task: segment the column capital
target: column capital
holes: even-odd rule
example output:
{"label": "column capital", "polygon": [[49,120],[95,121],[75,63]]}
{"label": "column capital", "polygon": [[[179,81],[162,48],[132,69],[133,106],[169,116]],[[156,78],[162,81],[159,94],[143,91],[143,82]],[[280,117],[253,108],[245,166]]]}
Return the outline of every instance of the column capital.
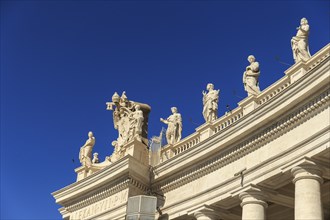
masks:
{"label": "column capital", "polygon": [[195,218],[198,219],[216,219],[220,217],[216,210],[212,208],[208,207],[204,207],[204,208],[199,210],[195,212],[194,213]]}
{"label": "column capital", "polygon": [[267,197],[268,197],[266,193],[264,193],[261,189],[253,187],[248,190],[241,193],[239,195],[240,200],[242,201],[241,206],[242,207],[247,204],[257,204],[261,205],[265,208],[269,207],[268,206],[267,201],[266,203]]}
{"label": "column capital", "polygon": [[291,174],[293,175],[294,179],[293,178],[293,183],[295,183],[299,180],[304,179],[312,179],[316,180],[320,183],[322,184],[323,182],[322,173],[322,169],[312,162],[308,162],[297,166],[291,169]]}

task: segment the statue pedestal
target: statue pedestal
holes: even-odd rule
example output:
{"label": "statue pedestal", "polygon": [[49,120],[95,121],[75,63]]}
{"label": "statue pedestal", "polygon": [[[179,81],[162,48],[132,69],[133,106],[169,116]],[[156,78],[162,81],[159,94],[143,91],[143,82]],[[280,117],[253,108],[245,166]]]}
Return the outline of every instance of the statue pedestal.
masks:
{"label": "statue pedestal", "polygon": [[127,155],[130,155],[136,159],[144,165],[148,166],[149,164],[149,152],[147,146],[141,142],[135,139],[122,146],[119,152],[114,152],[111,157],[111,162],[114,162]]}
{"label": "statue pedestal", "polygon": [[206,123],[197,128],[196,129],[197,133],[198,131],[200,135],[200,141],[202,141],[208,138],[214,134],[214,127],[211,122],[206,122]]}
{"label": "statue pedestal", "polygon": [[106,159],[105,161],[101,163],[91,164],[92,165],[88,167],[86,166],[82,166],[75,169],[75,171],[77,174],[77,181],[81,180],[90,175],[110,165],[111,164],[110,160]]}
{"label": "statue pedestal", "polygon": [[292,66],[284,72],[286,75],[290,77],[290,82],[293,83],[305,75],[307,71],[307,67],[305,63],[306,62],[300,61]]}
{"label": "statue pedestal", "polygon": [[243,109],[243,115],[246,115],[251,112],[259,106],[257,99],[257,97],[252,95],[250,96],[249,96],[237,104]]}
{"label": "statue pedestal", "polygon": [[81,180],[85,178],[89,175],[89,171],[88,167],[84,166],[82,166],[77,168],[76,167],[75,171],[77,174],[77,181]]}

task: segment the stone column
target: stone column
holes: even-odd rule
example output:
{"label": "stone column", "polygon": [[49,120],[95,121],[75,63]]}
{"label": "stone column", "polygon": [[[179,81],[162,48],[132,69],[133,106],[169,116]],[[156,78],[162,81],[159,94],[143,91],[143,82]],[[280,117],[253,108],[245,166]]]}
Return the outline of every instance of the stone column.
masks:
{"label": "stone column", "polygon": [[266,196],[260,189],[254,188],[245,192],[239,193],[239,197],[242,201],[241,206],[243,210],[242,211],[242,220],[265,220],[266,218],[266,213],[265,209],[269,206],[266,202]]}
{"label": "stone column", "polygon": [[219,219],[219,215],[216,212],[216,211],[211,208],[205,208],[203,209],[198,211],[194,213],[195,218],[198,220],[217,220]]}
{"label": "stone column", "polygon": [[322,220],[323,218],[322,210],[321,193],[321,183],[323,183],[322,174],[321,169],[314,164],[310,163],[309,164],[305,164],[292,168],[291,172],[294,177],[293,182],[295,185],[295,219],[298,220],[311,220],[309,219]]}

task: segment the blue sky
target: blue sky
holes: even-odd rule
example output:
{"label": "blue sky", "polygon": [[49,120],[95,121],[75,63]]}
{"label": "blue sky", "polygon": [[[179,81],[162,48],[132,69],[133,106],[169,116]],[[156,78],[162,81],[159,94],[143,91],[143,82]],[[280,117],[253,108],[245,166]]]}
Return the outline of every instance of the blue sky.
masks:
{"label": "blue sky", "polygon": [[176,105],[183,118],[183,137],[187,136],[204,122],[202,114],[202,92],[210,81],[220,90],[219,117],[225,113],[227,104],[234,108],[246,95],[241,81],[243,72],[248,64],[247,56],[253,54],[261,65],[260,88],[264,89],[283,76],[288,66],[277,62],[276,56],[284,63],[293,64],[290,40],[295,34],[301,18],[306,16],[310,25],[310,50],[313,54],[329,43],[330,36],[329,32],[330,2],[325,0],[305,1],[57,1],[1,1],[1,68],[1,219],[60,219],[59,209],[50,193],[74,182],[77,177],[73,170],[80,165],[78,158],[79,149],[87,138],[88,131],[93,131],[96,138],[94,150],[98,152],[101,160],[112,153],[111,142],[117,138],[117,131],[113,128],[112,113],[106,110],[106,103],[116,91],[120,94],[125,90],[129,99],[149,104],[152,108],[149,120],[149,137],[158,134],[163,125],[158,118],[170,116],[170,108]]}

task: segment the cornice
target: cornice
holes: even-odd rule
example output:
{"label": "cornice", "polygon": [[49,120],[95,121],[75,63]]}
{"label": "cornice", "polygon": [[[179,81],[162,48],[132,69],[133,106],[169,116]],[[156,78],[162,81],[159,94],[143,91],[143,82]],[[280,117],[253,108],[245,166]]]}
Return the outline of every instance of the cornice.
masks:
{"label": "cornice", "polygon": [[128,188],[129,184],[133,181],[127,176],[120,178],[116,183],[115,183],[110,186],[98,190],[87,194],[68,202],[70,203],[65,205],[65,209],[71,212],[73,212],[94,203],[106,198],[123,190]]}
{"label": "cornice", "polygon": [[141,185],[146,185],[147,180],[143,181],[150,176],[144,178],[138,173],[148,173],[148,167],[140,164],[136,159],[129,155],[128,155],[110,165],[104,169],[64,188],[51,194],[55,197],[57,203],[61,205],[66,206],[69,204],[73,204],[77,199],[81,200],[81,197],[84,197],[88,193],[91,197],[90,192],[98,192],[108,187],[116,186],[117,185],[121,185],[122,181],[126,181],[126,179],[130,179],[129,183],[136,187],[141,188],[142,191],[146,189]]}
{"label": "cornice", "polygon": [[[71,193],[71,191],[76,190],[79,188],[90,185],[90,184],[96,177],[95,173],[81,180],[71,184],[63,188],[52,193],[52,194],[55,198],[56,199],[65,195]],[[128,165],[128,156],[125,157],[115,163],[112,164],[102,170],[96,173],[98,174],[97,177],[99,179],[107,175],[109,171],[114,172]]]}
{"label": "cornice", "polygon": [[214,171],[240,158],[261,147],[270,141],[282,135],[286,132],[297,126],[316,114],[322,111],[329,106],[330,94],[330,89],[328,89],[315,98],[311,100],[306,104],[288,113],[288,115],[274,123],[262,131],[241,143],[223,151],[215,157],[207,161],[182,172],[178,175],[173,176],[165,181],[156,182],[153,188],[156,191],[161,190],[165,193],[185,184],[191,181]]}
{"label": "cornice", "polygon": [[136,188],[145,192],[147,191],[148,187],[143,183],[133,177],[129,176],[125,176],[117,181],[117,182],[111,185],[88,194],[78,198],[73,201],[70,201],[70,205],[65,206],[65,209],[70,212],[73,212],[80,209],[97,202],[107,198],[123,190],[128,189],[132,187]]}

